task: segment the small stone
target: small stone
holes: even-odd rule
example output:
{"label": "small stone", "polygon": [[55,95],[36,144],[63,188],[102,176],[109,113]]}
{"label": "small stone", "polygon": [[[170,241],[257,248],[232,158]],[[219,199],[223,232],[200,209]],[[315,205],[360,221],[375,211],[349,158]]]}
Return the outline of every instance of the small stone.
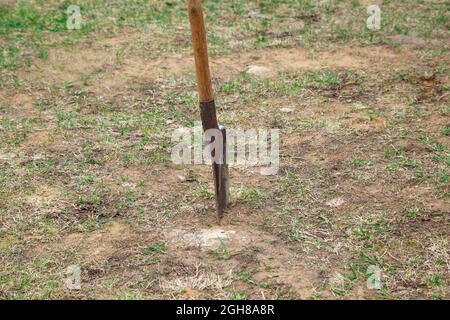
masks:
{"label": "small stone", "polygon": [[340,197],[332,199],[327,202],[326,201],[326,205],[330,206],[331,207],[338,207],[342,205],[344,203],[345,203],[344,199]]}
{"label": "small stone", "polygon": [[284,107],[285,108],[281,108],[280,110],[285,113],[289,113],[293,112],[293,109],[292,108]]}
{"label": "small stone", "polygon": [[122,187],[127,188],[134,188],[137,186],[133,183],[125,182],[127,183],[123,183],[122,186]]}
{"label": "small stone", "polygon": [[32,156],[32,160],[35,161],[41,160],[45,158],[45,156],[41,154],[36,154]]}
{"label": "small stone", "polygon": [[262,66],[252,65],[247,68],[246,73],[254,77],[259,78],[266,78],[270,76],[270,74],[271,70],[269,68]]}
{"label": "small stone", "polygon": [[177,177],[180,182],[186,182],[187,181],[186,177],[182,175],[178,175]]}
{"label": "small stone", "polygon": [[230,240],[231,238],[236,232],[232,230],[227,231],[220,229],[213,229],[211,230],[203,229],[196,232],[189,233],[183,234],[183,240],[187,241],[204,249],[216,249],[223,243]]}
{"label": "small stone", "polygon": [[7,161],[8,161],[15,157],[15,154],[11,153],[0,153],[0,160]]}

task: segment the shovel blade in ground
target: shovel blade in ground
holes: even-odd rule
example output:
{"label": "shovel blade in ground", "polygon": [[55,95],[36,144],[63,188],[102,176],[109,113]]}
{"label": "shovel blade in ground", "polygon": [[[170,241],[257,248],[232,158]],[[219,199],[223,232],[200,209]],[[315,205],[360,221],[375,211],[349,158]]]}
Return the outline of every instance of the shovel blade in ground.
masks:
{"label": "shovel blade in ground", "polygon": [[219,129],[222,134],[223,142],[222,148],[223,160],[218,163],[213,161],[213,171],[216,201],[216,208],[219,219],[222,218],[229,204],[229,179],[228,166],[226,163],[226,131],[224,127],[219,127],[213,93],[209,66],[209,62],[206,39],[206,33],[204,21],[202,5],[200,0],[188,0],[188,10],[192,36],[198,92],[200,101],[200,111],[203,129],[205,131],[211,129]]}

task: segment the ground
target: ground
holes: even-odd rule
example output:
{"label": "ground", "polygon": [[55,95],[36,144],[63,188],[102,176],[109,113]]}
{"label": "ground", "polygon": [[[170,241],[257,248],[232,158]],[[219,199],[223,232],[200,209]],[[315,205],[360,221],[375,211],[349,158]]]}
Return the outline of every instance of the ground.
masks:
{"label": "ground", "polygon": [[[199,117],[189,26],[184,1],[121,0],[109,1],[0,1],[0,299],[189,299],[193,298],[274,299],[449,299],[449,133],[449,2],[435,0],[417,1],[204,0],[214,88],[220,121],[230,128],[279,128],[281,132],[281,168],[276,176],[262,176],[257,168],[231,168],[231,208],[219,224],[215,216],[211,169],[207,166],[174,165],[170,159],[172,131],[179,127],[192,127]],[[79,4],[83,21],[82,30],[66,30],[66,11],[69,4]],[[69,265],[81,266],[81,291],[65,288],[66,270]],[[381,30],[371,31],[366,26],[368,4],[378,4],[381,9]],[[382,288],[377,291],[366,286],[372,267],[380,268]]]}

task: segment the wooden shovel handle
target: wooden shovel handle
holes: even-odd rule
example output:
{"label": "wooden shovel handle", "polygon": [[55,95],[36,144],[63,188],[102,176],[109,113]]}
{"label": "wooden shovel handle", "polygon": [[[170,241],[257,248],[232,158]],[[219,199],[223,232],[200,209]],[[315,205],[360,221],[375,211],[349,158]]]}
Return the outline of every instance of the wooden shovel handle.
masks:
{"label": "wooden shovel handle", "polygon": [[[200,102],[200,110],[203,128],[205,131],[214,128],[219,128],[217,119],[215,103],[213,98],[213,94],[209,64],[206,37],[202,5],[200,0],[187,0],[190,24],[191,28],[196,70],[197,83]],[[229,202],[228,171],[228,167],[226,163],[218,163],[214,162],[213,167],[216,201],[216,208],[219,220],[223,215]],[[226,131],[223,127],[221,130],[224,141],[226,142]],[[223,143],[223,155],[226,156],[226,143]]]}
{"label": "wooden shovel handle", "polygon": [[213,100],[213,95],[209,65],[207,45],[206,38],[206,34],[201,0],[187,0],[190,24],[191,26],[192,37],[194,53],[196,70],[197,81],[199,96],[201,102],[205,102]]}

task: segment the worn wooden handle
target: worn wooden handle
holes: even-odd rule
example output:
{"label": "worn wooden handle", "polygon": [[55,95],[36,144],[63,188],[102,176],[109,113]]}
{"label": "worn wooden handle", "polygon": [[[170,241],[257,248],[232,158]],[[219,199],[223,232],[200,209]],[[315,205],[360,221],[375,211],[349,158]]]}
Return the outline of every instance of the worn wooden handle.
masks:
{"label": "worn wooden handle", "polygon": [[213,93],[212,89],[207,47],[206,36],[202,6],[200,0],[187,0],[190,24],[191,26],[192,37],[194,53],[196,70],[197,81],[199,96],[201,102],[205,102],[213,100]]}
{"label": "worn wooden handle", "polygon": [[[187,0],[190,24],[191,26],[192,38],[195,61],[198,90],[200,102],[200,110],[203,128],[205,131],[214,128],[219,128],[212,88],[207,47],[206,36],[202,6],[200,0]],[[223,150],[224,161],[220,163],[213,162],[213,169],[216,200],[216,207],[219,219],[222,218],[225,211],[228,205],[229,199],[229,182],[228,167],[226,163],[226,132],[224,128],[220,128],[224,142],[222,146]],[[215,157],[215,152],[211,155]]]}

